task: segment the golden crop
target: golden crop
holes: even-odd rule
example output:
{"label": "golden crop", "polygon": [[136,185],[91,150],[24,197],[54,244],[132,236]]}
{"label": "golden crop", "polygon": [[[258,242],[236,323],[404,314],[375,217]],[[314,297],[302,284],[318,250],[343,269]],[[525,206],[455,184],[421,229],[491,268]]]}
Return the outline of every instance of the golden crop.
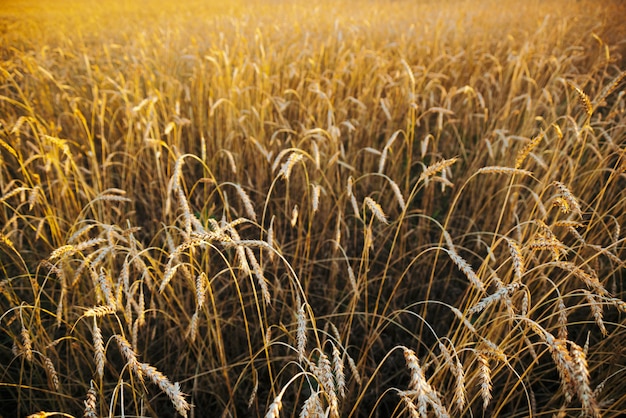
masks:
{"label": "golden crop", "polygon": [[619,1],[372,0],[302,1],[22,1],[0,2],[0,417],[229,416],[303,417],[620,416],[626,408],[626,243],[622,226],[626,223],[625,6]]}

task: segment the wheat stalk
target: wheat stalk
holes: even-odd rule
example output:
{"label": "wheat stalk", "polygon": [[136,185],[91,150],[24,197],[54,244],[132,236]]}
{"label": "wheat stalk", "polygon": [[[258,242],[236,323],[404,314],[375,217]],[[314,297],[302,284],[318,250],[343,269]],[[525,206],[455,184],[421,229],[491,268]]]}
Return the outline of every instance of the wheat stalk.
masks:
{"label": "wheat stalk", "polygon": [[265,416],[265,418],[279,418],[280,414],[280,411],[282,407],[282,391],[273,401],[268,409],[268,411]]}
{"label": "wheat stalk", "polygon": [[401,392],[400,394],[401,398],[409,411],[411,418],[424,418],[427,416],[425,415],[421,415],[417,407],[413,402],[411,398],[407,393]]}
{"label": "wheat stalk", "polygon": [[97,394],[96,390],[94,386],[93,379],[90,382],[90,387],[87,393],[87,396],[84,402],[85,407],[84,412],[84,418],[98,418],[98,414],[96,410],[97,406]]}
{"label": "wheat stalk", "polygon": [[188,340],[192,343],[195,342],[198,330],[199,313],[197,309],[192,316],[189,326],[188,330],[187,335]]}
{"label": "wheat stalk", "polygon": [[374,215],[378,221],[384,224],[388,224],[388,221],[386,216],[384,212],[378,203],[369,197],[365,197],[364,202],[370,210]]}
{"label": "wheat stalk", "polygon": [[89,317],[100,317],[115,313],[116,312],[116,308],[115,306],[107,305],[101,305],[99,306],[95,306],[85,311],[84,316]]}
{"label": "wheat stalk", "polygon": [[333,357],[333,368],[334,374],[336,381],[336,385],[338,393],[341,398],[345,398],[346,394],[345,391],[346,381],[345,383],[344,363],[340,352],[338,348],[334,344],[332,345],[333,351],[332,355]]}
{"label": "wheat stalk", "polygon": [[237,193],[242,201],[247,214],[250,218],[252,220],[255,222],[257,221],[257,217],[255,212],[254,207],[250,198],[243,188],[237,183],[235,186]]}
{"label": "wheat stalk", "polygon": [[101,380],[104,375],[105,353],[104,343],[101,331],[98,326],[96,317],[94,317],[93,324],[93,330],[92,330],[94,349],[94,359],[96,366],[96,372]]}
{"label": "wheat stalk", "polygon": [[450,236],[448,232],[444,230],[443,233],[445,239],[448,246],[448,250],[447,252],[450,258],[465,275],[469,280],[479,291],[483,292],[485,291],[485,287],[483,283],[473,270],[466,260],[461,257],[456,251],[454,245]]}
{"label": "wheat stalk", "polygon": [[282,165],[277,177],[281,177],[288,181],[290,177],[292,169],[297,163],[303,159],[303,155],[297,152],[292,152],[289,157]]}
{"label": "wheat stalk", "polygon": [[138,367],[142,376],[146,376],[152,380],[152,382],[160,388],[162,392],[166,394],[170,399],[178,413],[183,417],[187,417],[187,413],[190,409],[190,406],[185,399],[185,395],[181,392],[179,383],[171,383],[168,378],[151,365],[144,363],[140,363]]}
{"label": "wheat stalk", "polygon": [[481,168],[476,171],[476,173],[481,174],[503,174],[514,175],[531,176],[534,174],[530,171],[518,168],[507,167],[501,166],[487,166]]}
{"label": "wheat stalk", "polygon": [[421,174],[418,180],[418,183],[422,181],[426,181],[427,180],[434,175],[438,173],[455,164],[459,159],[455,157],[453,158],[447,159],[439,161],[427,167]]}
{"label": "wheat stalk", "polygon": [[273,215],[270,221],[270,224],[267,231],[267,243],[270,248],[269,255],[270,261],[274,261],[274,250],[275,246],[274,241],[274,224],[275,216]]}
{"label": "wheat stalk", "polygon": [[570,86],[575,90],[578,96],[579,101],[584,108],[586,113],[588,117],[591,117],[594,111],[593,106],[589,97],[586,93],[572,83],[570,82]]}
{"label": "wheat stalk", "polygon": [[608,336],[608,332],[604,324],[603,317],[603,312],[602,303],[598,300],[598,296],[597,296],[590,292],[585,290],[582,290],[588,302],[593,316],[595,321],[603,336]]}
{"label": "wheat stalk", "polygon": [[261,289],[262,295],[267,305],[271,305],[271,297],[267,283],[267,281],[264,276],[263,271],[261,267],[258,262],[254,253],[250,248],[246,246],[245,249],[248,259],[249,263],[252,267],[253,272]]}
{"label": "wheat stalk", "polygon": [[520,286],[520,282],[514,282],[510,284],[502,287],[497,291],[491,295],[487,296],[482,299],[468,311],[469,315],[481,312],[489,306],[498,301],[506,300],[510,300],[510,295],[516,291]]}
{"label": "wheat stalk", "polygon": [[406,203],[401,191],[399,187],[396,182],[395,182],[390,178],[388,178],[389,183],[395,196],[398,203],[402,211],[406,211]]}
{"label": "wheat stalk", "polygon": [[32,342],[29,331],[24,327],[22,325],[21,333],[20,333],[22,341],[22,349],[21,351],[28,362],[33,362],[33,357]]}
{"label": "wheat stalk", "polygon": [[609,294],[608,292],[602,285],[597,277],[597,276],[588,273],[581,268],[570,262],[558,261],[554,264],[560,268],[571,273],[576,277],[580,279],[587,287],[594,290],[598,295],[605,296]]}
{"label": "wheat stalk", "polygon": [[305,401],[302,408],[299,418],[313,418],[322,417],[325,415],[320,398],[320,391],[314,391]]}
{"label": "wheat stalk", "polygon": [[[462,365],[455,350],[454,358],[444,343],[438,340],[438,345],[444,357],[445,362],[452,371],[455,376],[455,385],[454,398],[456,402],[457,410],[460,411],[464,408],[466,401],[465,376]],[[452,347],[454,351],[454,346],[452,346]]]}
{"label": "wheat stalk", "polygon": [[349,176],[347,183],[347,193],[350,199],[351,204],[353,208],[354,213],[357,218],[360,218],[360,213],[357,201],[355,196],[353,192],[353,180],[352,176]]}
{"label": "wheat stalk", "polygon": [[558,181],[554,181],[552,184],[559,190],[560,196],[564,203],[566,208],[568,209],[567,212],[572,211],[581,218],[582,215],[582,211],[580,206],[577,200],[573,195],[569,189],[562,183]]}
{"label": "wheat stalk", "polygon": [[[530,325],[546,344],[556,365],[567,402],[570,402],[574,394],[578,396],[583,406],[584,412],[589,415],[595,417],[600,417],[600,412],[592,391],[589,385],[589,372],[585,356],[583,349],[574,342],[554,337],[551,333],[542,328],[531,320]],[[567,348],[569,343],[570,349]]]}
{"label": "wheat stalk", "polygon": [[570,349],[573,367],[573,373],[576,385],[575,386],[578,396],[581,401],[584,411],[589,415],[595,417],[600,417],[601,415],[594,393],[595,392],[590,389],[589,372],[585,354],[581,347],[570,341]]}
{"label": "wheat stalk", "polygon": [[481,396],[483,400],[483,410],[486,410],[492,398],[491,389],[492,391],[491,374],[491,370],[490,370],[488,357],[481,353],[477,353],[477,358],[479,365],[479,373],[478,375],[480,383],[480,390]]}
{"label": "wheat stalk", "polygon": [[421,416],[427,416],[427,409],[429,404],[433,408],[437,417],[450,417],[438,394],[431,386],[426,379],[417,357],[414,351],[402,346],[406,363],[411,373],[411,375],[408,392],[403,392],[406,394],[413,393],[417,396],[418,410]]}
{"label": "wheat stalk", "polygon": [[521,279],[525,272],[525,260],[522,254],[521,250],[519,246],[516,242],[509,238],[505,238],[513,261],[513,267],[515,275],[515,280],[521,280]]}
{"label": "wheat stalk", "polygon": [[47,374],[53,390],[59,391],[60,385],[59,379],[54,365],[52,361],[49,357],[45,356],[43,358],[45,369]]}
{"label": "wheat stalk", "polygon": [[317,185],[318,184],[313,184],[312,187],[312,194],[311,201],[312,213],[316,213],[318,211],[319,207],[320,194],[321,186]]}
{"label": "wheat stalk", "polygon": [[514,168],[520,170],[521,166],[530,154],[539,144],[545,135],[544,130],[540,134],[535,137],[519,151],[516,157]]}
{"label": "wheat stalk", "polygon": [[567,327],[567,310],[564,302],[562,297],[559,297],[557,302],[558,320],[558,331],[557,335],[559,339],[563,339],[563,340],[567,339],[568,332]]}
{"label": "wheat stalk", "polygon": [[298,302],[299,307],[297,315],[297,334],[296,338],[297,346],[297,350],[300,358],[303,359],[305,356],[307,337],[306,328],[307,330],[307,320],[306,316],[305,305]]}

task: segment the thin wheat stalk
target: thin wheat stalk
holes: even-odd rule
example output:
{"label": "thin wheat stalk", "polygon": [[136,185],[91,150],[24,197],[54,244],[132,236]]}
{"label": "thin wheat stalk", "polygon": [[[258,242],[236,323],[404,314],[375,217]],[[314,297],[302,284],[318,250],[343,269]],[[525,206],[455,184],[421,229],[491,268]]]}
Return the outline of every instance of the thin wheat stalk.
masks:
{"label": "thin wheat stalk", "polygon": [[342,211],[337,211],[337,217],[335,223],[335,234],[333,244],[333,250],[336,251],[341,247],[341,227]]}
{"label": "thin wheat stalk", "polygon": [[567,254],[567,247],[559,240],[554,237],[548,237],[548,238],[539,236],[532,240],[528,245],[531,250],[538,251],[549,251],[552,255],[553,260],[558,263],[561,258]]}
{"label": "thin wheat stalk", "polygon": [[253,367],[253,373],[254,385],[251,392],[247,405],[248,409],[251,408],[255,401],[257,397],[259,385],[258,372]]}
{"label": "thin wheat stalk", "polygon": [[392,135],[387,141],[384,147],[380,157],[379,164],[378,173],[383,173],[385,164],[389,149],[390,149],[397,137],[401,131],[395,131]]}
{"label": "thin wheat stalk", "polygon": [[[97,275],[96,279],[103,294],[105,299],[106,305],[114,307],[116,305],[116,301],[113,295],[112,287],[108,276],[104,268],[100,268],[100,274]],[[91,268],[92,276],[96,274],[95,270]]]}
{"label": "thin wheat stalk", "polygon": [[319,147],[316,141],[311,141],[312,147],[312,153],[316,168],[319,170],[321,167],[321,161]]}
{"label": "thin wheat stalk", "polygon": [[180,208],[182,209],[185,228],[186,236],[190,236],[193,230],[192,225],[193,227],[192,218],[196,217],[193,215],[186,197],[182,188],[178,188],[176,191],[179,202]]}
{"label": "thin wheat stalk", "polygon": [[[589,372],[585,356],[583,349],[574,342],[557,338],[534,322],[530,321],[530,326],[542,339],[546,343],[554,361],[560,377],[565,397],[567,402],[571,402],[573,395],[576,394],[582,403],[585,413],[596,418],[600,416],[599,408],[589,384]],[[568,350],[568,342],[571,349]]]}
{"label": "thin wheat stalk", "polygon": [[243,188],[238,183],[235,186],[238,194],[244,205],[245,210],[250,219],[255,222],[257,221],[257,217],[255,212],[254,207],[250,198]]}
{"label": "thin wheat stalk", "polygon": [[597,98],[596,102],[596,106],[601,104],[609,95],[614,92],[621,83],[623,81],[626,79],[626,71],[622,71],[614,80],[611,84],[602,91],[601,95]]}
{"label": "thin wheat stalk", "polygon": [[311,368],[317,379],[321,384],[325,393],[328,397],[331,417],[339,417],[337,393],[337,388],[335,382],[335,378],[330,360],[324,352],[320,352],[317,365],[311,364]]}
{"label": "thin wheat stalk", "polygon": [[350,264],[348,262],[347,264],[348,278],[352,288],[355,294],[357,299],[360,297],[360,293],[358,285],[355,274]]}
{"label": "thin wheat stalk", "polygon": [[61,258],[65,256],[69,256],[73,255],[76,251],[74,245],[68,244],[60,247],[56,249],[52,252],[48,258],[49,261],[52,261],[58,258]]}
{"label": "thin wheat stalk", "polygon": [[99,306],[95,306],[85,311],[84,316],[89,317],[100,317],[115,313],[116,312],[116,308],[115,306],[105,305],[101,305]]}
{"label": "thin wheat stalk", "polygon": [[273,214],[272,217],[270,221],[270,224],[267,231],[267,243],[270,248],[269,255],[270,261],[274,261],[274,253],[273,249],[275,248],[274,241],[274,223],[275,217]]}
{"label": "thin wheat stalk", "polygon": [[568,334],[567,323],[567,309],[564,302],[562,297],[559,297],[557,302],[558,320],[558,331],[557,336],[561,339],[567,339]]}

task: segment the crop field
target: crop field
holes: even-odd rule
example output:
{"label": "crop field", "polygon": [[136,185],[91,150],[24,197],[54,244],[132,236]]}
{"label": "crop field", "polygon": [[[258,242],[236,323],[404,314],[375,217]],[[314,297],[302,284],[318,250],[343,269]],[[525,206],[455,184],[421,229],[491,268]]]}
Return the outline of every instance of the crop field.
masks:
{"label": "crop field", "polygon": [[0,417],[373,417],[618,417],[626,410],[626,7],[623,1],[505,0],[170,1],[0,0]]}

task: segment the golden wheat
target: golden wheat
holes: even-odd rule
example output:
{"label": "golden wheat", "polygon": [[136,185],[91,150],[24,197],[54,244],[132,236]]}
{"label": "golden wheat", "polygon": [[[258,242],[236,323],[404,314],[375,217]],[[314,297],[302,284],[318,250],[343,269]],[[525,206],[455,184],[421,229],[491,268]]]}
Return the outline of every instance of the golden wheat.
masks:
{"label": "golden wheat", "polygon": [[[164,0],[89,2],[61,0],[54,2],[5,2],[0,13],[0,338],[0,408],[17,416],[99,416],[114,413],[142,416],[197,415],[206,410],[221,416],[464,416],[618,416],[625,407],[622,342],[626,308],[622,274],[626,243],[620,232],[626,216],[623,176],[626,167],[624,101],[624,5],[617,1],[485,2],[373,2],[362,8],[354,0],[274,2],[173,2]],[[409,374],[398,373],[397,362],[402,351]]]}

